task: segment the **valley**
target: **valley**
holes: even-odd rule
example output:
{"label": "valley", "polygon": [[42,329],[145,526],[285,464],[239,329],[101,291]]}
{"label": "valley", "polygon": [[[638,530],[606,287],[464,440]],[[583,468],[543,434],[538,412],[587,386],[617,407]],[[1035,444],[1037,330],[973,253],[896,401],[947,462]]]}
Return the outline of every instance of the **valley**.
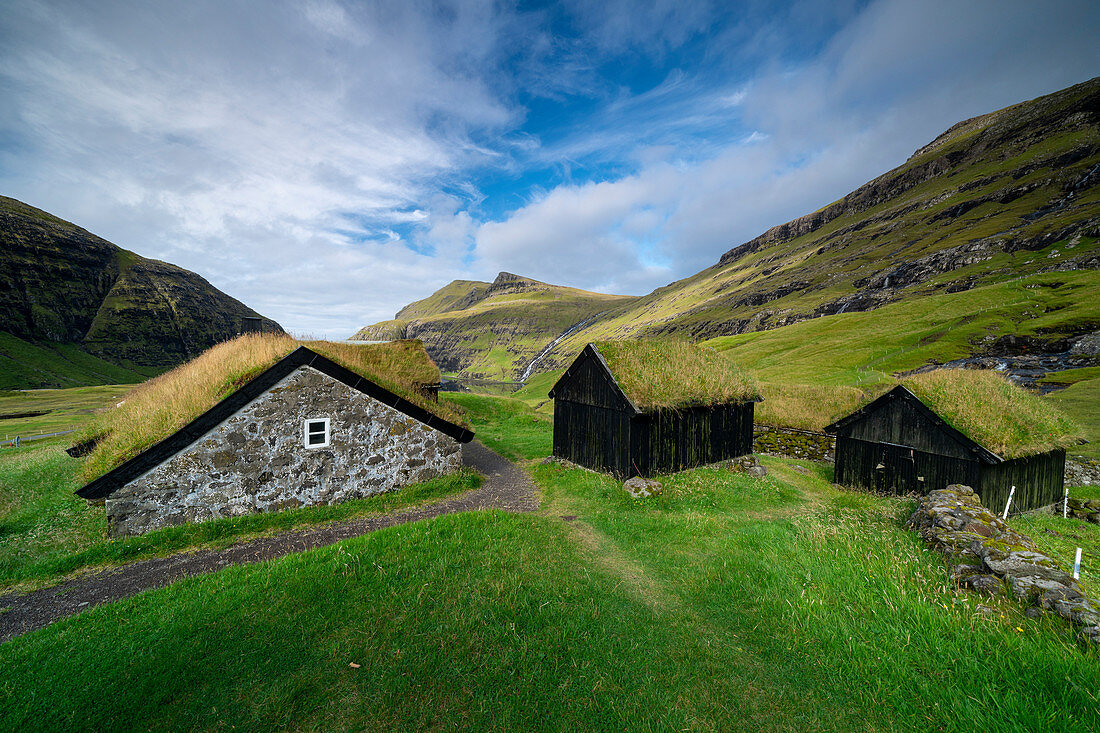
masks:
{"label": "valley", "polygon": [[[916,152],[907,162],[820,210],[771,229],[755,239],[728,250],[713,267],[640,297],[586,296],[584,308],[574,299],[537,297],[499,323],[484,320],[492,299],[478,301],[496,285],[458,281],[402,312],[397,320],[365,328],[360,334],[399,331],[423,339],[430,353],[450,372],[506,381],[521,377],[535,356],[570,328],[592,317],[592,321],[559,341],[540,359],[537,370],[561,370],[588,340],[667,334],[702,340],[768,331],[837,314],[844,316],[909,303],[911,315],[925,299],[958,294],[962,310],[980,311],[982,324],[939,339],[919,354],[931,360],[1065,351],[1070,343],[1100,328],[1100,318],[1090,305],[1100,263],[1100,80],[1096,79],[1054,94],[959,123]],[[1073,282],[1062,301],[1078,299],[1079,307],[1063,312],[1028,309],[1035,299],[1006,291],[969,292],[1047,273],[1068,274],[1045,279],[1043,288],[1058,291],[1060,279]],[[914,369],[926,362],[908,358],[900,368]],[[952,330],[948,320],[938,330]]]}

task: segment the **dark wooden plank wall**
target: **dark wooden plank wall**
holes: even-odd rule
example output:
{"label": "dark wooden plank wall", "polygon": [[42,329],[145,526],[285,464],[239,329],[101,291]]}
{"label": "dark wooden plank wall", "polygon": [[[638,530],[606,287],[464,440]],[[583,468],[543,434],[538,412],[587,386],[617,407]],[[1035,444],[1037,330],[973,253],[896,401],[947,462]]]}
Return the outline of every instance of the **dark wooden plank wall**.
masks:
{"label": "dark wooden plank wall", "polygon": [[991,466],[976,460],[964,460],[916,450],[907,447],[866,441],[841,436],[837,439],[834,480],[843,485],[899,494],[910,492],[923,493],[957,483],[968,485],[978,493],[984,506],[995,512],[1002,512],[1012,486],[1016,488],[1011,512],[1016,513],[1049,505],[1062,499],[1065,454],[1063,450],[1014,460]]}
{"label": "dark wooden plank wall", "polygon": [[637,417],[633,421],[634,435],[631,442],[634,469],[644,476],[678,471],[751,453],[754,403],[745,403],[677,410],[660,410]]}
{"label": "dark wooden plank wall", "polygon": [[618,476],[628,476],[632,473],[630,457],[631,429],[631,415],[625,411],[555,400],[553,454],[557,456],[594,470],[610,472]]}
{"label": "dark wooden plank wall", "polygon": [[1059,449],[1044,454],[1011,460],[995,466],[983,466],[979,486],[975,487],[985,506],[997,512],[1002,512],[1012,486],[1016,486],[1011,512],[1020,512],[1045,506],[1062,500],[1064,487],[1065,451]]}
{"label": "dark wooden plank wall", "polygon": [[901,494],[911,492],[923,493],[955,483],[967,484],[977,490],[981,476],[981,464],[975,459],[966,460],[913,449],[905,446],[886,444],[838,436],[835,457],[834,481],[843,485]]}
{"label": "dark wooden plank wall", "polygon": [[943,431],[939,425],[930,420],[905,400],[899,397],[888,401],[876,410],[842,429],[839,434],[866,441],[908,446],[930,453],[968,460],[973,457],[969,446],[963,445],[953,436]]}

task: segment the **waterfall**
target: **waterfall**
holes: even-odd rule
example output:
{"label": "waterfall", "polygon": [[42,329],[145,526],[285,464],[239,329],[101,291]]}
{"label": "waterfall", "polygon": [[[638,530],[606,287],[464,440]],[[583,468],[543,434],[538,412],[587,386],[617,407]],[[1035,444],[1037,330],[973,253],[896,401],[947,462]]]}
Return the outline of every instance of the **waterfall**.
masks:
{"label": "waterfall", "polygon": [[579,331],[607,312],[606,310],[573,325],[553,340],[536,355],[526,368],[518,381],[525,383],[531,376],[537,363],[543,359],[558,343]]}

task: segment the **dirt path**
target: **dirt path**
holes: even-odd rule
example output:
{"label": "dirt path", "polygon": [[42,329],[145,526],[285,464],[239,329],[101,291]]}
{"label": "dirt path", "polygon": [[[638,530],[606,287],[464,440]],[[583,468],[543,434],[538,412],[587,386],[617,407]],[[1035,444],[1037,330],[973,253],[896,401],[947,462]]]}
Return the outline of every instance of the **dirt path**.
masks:
{"label": "dirt path", "polygon": [[186,577],[215,571],[225,567],[262,561],[327,545],[384,528],[458,512],[495,508],[513,512],[531,512],[539,507],[534,485],[521,468],[476,441],[463,445],[463,463],[483,474],[485,479],[481,487],[457,496],[411,509],[303,528],[240,543],[219,551],[206,550],[141,561],[84,575],[55,586],[24,594],[0,594],[0,608],[11,609],[0,613],[0,642],[22,635],[94,606],[115,601],[151,588],[161,587]]}

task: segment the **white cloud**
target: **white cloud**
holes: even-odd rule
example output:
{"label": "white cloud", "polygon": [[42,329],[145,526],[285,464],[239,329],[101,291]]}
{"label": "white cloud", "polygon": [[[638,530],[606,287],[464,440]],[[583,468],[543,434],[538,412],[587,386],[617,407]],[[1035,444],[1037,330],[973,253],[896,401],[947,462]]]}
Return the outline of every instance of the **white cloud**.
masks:
{"label": "white cloud", "polygon": [[[0,77],[15,91],[15,104],[0,113],[0,127],[20,131],[35,147],[32,170],[2,170],[6,192],[67,218],[127,248],[195,270],[226,291],[295,329],[344,336],[362,323],[390,316],[401,303],[421,296],[425,271],[459,267],[458,260],[430,259],[406,249],[392,226],[423,223],[430,217],[419,205],[440,175],[453,174],[483,155],[467,131],[507,123],[514,114],[478,79],[438,57],[475,40],[470,19],[456,24],[462,38],[449,38],[425,18],[396,8],[394,18],[354,17],[334,1],[305,5],[306,26],[293,5],[266,6],[262,14],[251,4],[169,5],[130,18],[119,8],[99,15],[74,6],[16,5],[10,15],[12,46],[1,56]],[[365,238],[391,239],[389,244],[348,242],[349,228]],[[244,33],[234,38],[223,31],[226,24]],[[356,40],[352,50],[328,45]]]}
{"label": "white cloud", "polygon": [[[1081,81],[1098,68],[1097,10],[1086,3],[916,3],[880,0],[857,12],[848,3],[797,2],[778,16],[767,3],[748,2],[731,24],[713,23],[722,6],[671,2],[584,4],[522,12],[487,0],[439,4],[321,0],[256,4],[239,0],[126,4],[7,2],[0,34],[0,179],[3,191],[79,224],[119,245],[197,271],[218,287],[299,332],[342,337],[457,277],[490,278],[500,269],[590,289],[638,293],[707,267],[727,248],[827,202],[886,169],[957,120]],[[636,93],[604,77],[610,66],[658,67],[689,39],[703,39],[705,72],[672,64],[653,87]],[[520,100],[590,101],[586,115],[546,133]],[[542,190],[523,175],[554,168],[578,170],[577,181]],[[548,19],[567,10],[585,36],[565,37]],[[517,179],[517,187],[487,202],[484,182]],[[524,203],[509,214],[500,198]],[[836,31],[823,47],[807,41]],[[487,222],[484,210],[507,212]]]}
{"label": "white cloud", "polygon": [[[477,253],[485,264],[519,263],[533,274],[582,287],[618,290],[650,289],[713,264],[724,251],[774,226],[816,209],[904,161],[911,152],[957,121],[1079,82],[1100,67],[1100,47],[1088,38],[1100,13],[1065,3],[1040,12],[1026,3],[912,3],[890,0],[873,3],[811,60],[792,67],[777,62],[735,92],[716,95],[700,92],[687,107],[733,98],[750,132],[703,159],[670,166],[668,153],[650,159],[640,154],[641,169],[628,177],[596,185],[559,187],[500,221],[479,228]],[[656,223],[647,238],[637,236],[638,212],[648,212]],[[643,270],[642,262],[655,251],[673,266]],[[613,134],[620,141],[639,136],[635,128],[626,126]],[[668,110],[649,110],[652,117]]]}

